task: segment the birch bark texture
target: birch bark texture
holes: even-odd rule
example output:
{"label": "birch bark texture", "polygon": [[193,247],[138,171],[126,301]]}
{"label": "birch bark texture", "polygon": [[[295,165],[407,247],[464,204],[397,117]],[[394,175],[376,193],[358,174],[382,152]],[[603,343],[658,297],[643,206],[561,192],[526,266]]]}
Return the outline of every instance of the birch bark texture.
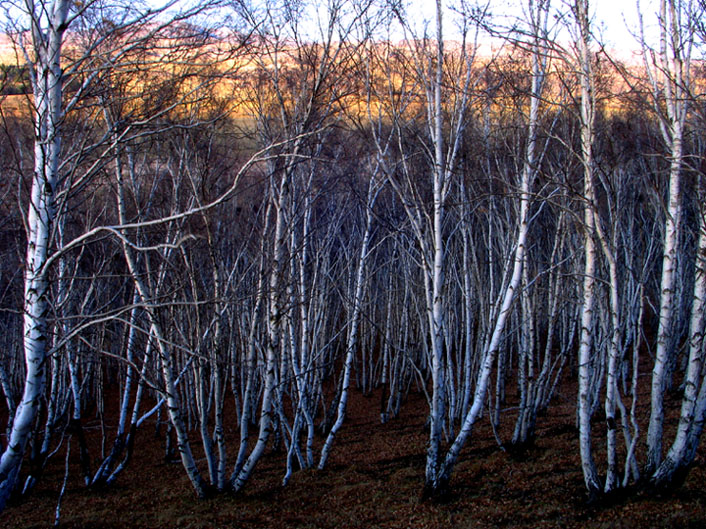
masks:
{"label": "birch bark texture", "polygon": [[591,445],[591,426],[590,383],[592,376],[594,348],[593,344],[594,308],[596,296],[596,270],[597,252],[595,238],[595,219],[594,212],[595,196],[593,178],[593,156],[592,152],[594,136],[595,85],[592,67],[591,46],[591,36],[588,0],[577,0],[572,7],[577,31],[577,65],[580,87],[580,117],[581,145],[580,160],[583,170],[584,192],[584,272],[581,317],[581,326],[578,365],[579,373],[579,387],[578,412],[581,460],[585,485],[592,497],[601,491]]}
{"label": "birch bark texture", "polygon": [[24,45],[26,59],[29,64],[35,114],[34,125],[34,169],[27,215],[27,249],[25,258],[24,297],[24,353],[26,369],[24,392],[17,408],[7,447],[0,458],[0,511],[4,507],[16,484],[22,460],[44,390],[47,365],[47,349],[48,276],[47,263],[56,216],[55,203],[58,182],[61,147],[61,123],[63,115],[63,92],[61,54],[64,36],[70,22],[69,10],[72,3],[67,0],[56,0],[49,3],[35,2],[23,4],[30,23],[30,41]]}
{"label": "birch bark texture", "polygon": [[671,366],[676,354],[676,343],[674,334],[675,294],[678,277],[678,260],[683,214],[682,177],[684,130],[689,108],[691,51],[693,44],[692,29],[683,25],[690,22],[689,0],[660,0],[658,20],[659,26],[659,48],[654,52],[644,49],[645,65],[651,84],[653,105],[660,124],[669,162],[669,177],[667,205],[664,228],[657,340],[651,387],[651,408],[647,439],[648,448],[646,469],[648,473],[656,472],[662,460],[664,411],[664,393],[671,377]]}

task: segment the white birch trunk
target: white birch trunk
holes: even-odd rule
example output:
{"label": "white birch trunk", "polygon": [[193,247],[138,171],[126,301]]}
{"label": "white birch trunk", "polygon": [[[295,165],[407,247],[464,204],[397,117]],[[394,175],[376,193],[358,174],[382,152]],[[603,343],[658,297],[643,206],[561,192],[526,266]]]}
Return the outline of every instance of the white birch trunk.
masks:
{"label": "white birch trunk", "polygon": [[281,313],[279,296],[285,244],[285,191],[288,184],[288,174],[286,168],[282,175],[278,190],[272,189],[272,193],[278,194],[272,197],[275,211],[275,231],[273,245],[273,260],[270,274],[269,287],[269,311],[267,324],[268,338],[266,349],[265,382],[262,399],[259,423],[259,433],[257,441],[249,455],[240,468],[236,467],[230,478],[230,487],[235,492],[240,491],[247,482],[264,451],[273,427],[274,403],[275,382],[277,367],[277,357],[280,347],[281,321]]}
{"label": "white birch trunk", "polygon": [[664,394],[670,373],[669,366],[674,355],[673,321],[676,301],[674,295],[676,287],[682,209],[681,168],[683,161],[683,142],[684,124],[688,107],[689,59],[690,45],[682,41],[680,2],[676,0],[661,0],[659,21],[660,35],[659,65],[654,65],[655,73],[648,67],[653,86],[653,96],[657,107],[661,104],[660,98],[664,97],[666,115],[657,108],[670,159],[668,201],[665,224],[660,291],[660,302],[657,347],[652,375],[651,396],[651,410],[647,438],[647,459],[646,468],[649,473],[655,472],[661,462],[662,452],[664,412]]}
{"label": "white birch trunk", "polygon": [[679,422],[675,438],[665,458],[659,465],[650,479],[653,484],[659,487],[669,486],[673,480],[681,477],[680,475],[692,461],[694,452],[690,450],[689,443],[695,443],[701,433],[703,418],[698,416],[699,408],[703,408],[706,397],[704,393],[703,356],[703,347],[706,305],[706,227],[704,197],[700,196],[699,236],[696,255],[696,261],[690,324],[689,355]]}
{"label": "white birch trunk", "polygon": [[444,417],[444,381],[445,373],[443,359],[443,332],[444,324],[442,294],[444,279],[444,240],[443,236],[444,202],[443,190],[445,174],[443,130],[443,111],[441,97],[441,88],[443,80],[443,66],[444,62],[443,49],[442,0],[436,0],[436,26],[437,48],[435,78],[433,82],[433,131],[432,138],[434,145],[433,191],[433,212],[432,237],[433,265],[430,271],[431,277],[431,304],[427,304],[430,330],[432,363],[432,401],[431,406],[429,443],[427,452],[425,488],[436,492],[438,488],[439,453]]}
{"label": "white birch trunk", "polygon": [[[547,58],[543,50],[547,39],[547,21],[549,1],[539,1],[536,6],[530,1],[530,25],[533,37],[532,48],[532,72],[527,143],[520,184],[520,198],[518,240],[514,258],[513,273],[502,307],[510,307],[519,283],[515,275],[519,273],[520,279],[525,276],[525,286],[529,283],[526,269],[524,265],[526,240],[529,229],[529,215],[530,193],[536,172],[539,112],[547,66]],[[533,316],[528,293],[523,293],[522,328],[526,338],[521,345],[520,356],[520,373],[528,378],[520,377],[525,386],[522,391],[519,415],[513,439],[513,444],[521,444],[528,441],[528,428],[533,428],[534,420],[527,415],[534,406],[533,392],[537,382],[534,378],[534,347]],[[498,328],[497,323],[491,343],[500,337],[495,334],[504,331],[504,322],[508,315],[501,313],[502,326]]]}
{"label": "white birch trunk", "polygon": [[579,349],[579,397],[578,401],[579,439],[581,459],[584,481],[590,495],[594,496],[600,489],[591,446],[592,381],[593,377],[593,326],[596,283],[595,279],[597,255],[594,238],[595,231],[593,210],[594,204],[592,142],[593,144],[594,97],[593,90],[594,84],[591,60],[588,0],[576,0],[574,10],[579,33],[578,42],[581,95],[581,160],[583,165],[584,187],[584,261],[583,299],[581,313],[581,325]]}
{"label": "white birch trunk", "polygon": [[238,453],[234,467],[233,476],[239,474],[246,460],[249,440],[249,428],[253,413],[253,406],[255,387],[255,373],[258,360],[256,339],[262,305],[265,297],[265,282],[266,274],[265,251],[269,224],[271,201],[268,201],[264,217],[263,235],[260,247],[260,263],[254,305],[251,315],[251,325],[248,333],[247,350],[245,362],[245,390],[243,396],[242,412],[240,416],[240,439]]}
{"label": "white birch trunk", "polygon": [[453,443],[447,453],[442,466],[438,474],[436,487],[446,487],[452,471],[463,447],[471,433],[474,425],[483,408],[492,370],[501,342],[506,321],[511,311],[513,299],[522,277],[522,271],[525,255],[525,247],[528,231],[528,198],[525,194],[521,206],[521,223],[519,228],[517,244],[513,258],[513,268],[510,280],[503,296],[501,306],[486,350],[483,355],[482,363],[477,378],[473,401],[471,406],[463,420],[461,428]]}
{"label": "white birch trunk", "polygon": [[591,203],[595,232],[601,245],[605,257],[608,262],[609,273],[610,307],[610,324],[611,332],[608,350],[608,365],[606,373],[606,395],[604,404],[607,431],[606,438],[607,461],[608,467],[603,492],[608,493],[617,488],[619,481],[617,462],[617,436],[616,409],[620,398],[618,394],[618,373],[620,358],[620,346],[622,339],[622,328],[619,318],[619,292],[617,264],[612,250],[601,227],[597,212]]}
{"label": "white birch trunk", "polygon": [[676,287],[678,242],[680,229],[681,205],[680,175],[681,155],[681,138],[674,140],[670,168],[668,211],[665,222],[665,233],[660,290],[660,305],[657,344],[651,389],[651,411],[647,437],[648,451],[647,468],[648,472],[654,471],[661,463],[664,414],[664,392],[666,388],[670,361],[675,353],[673,339],[674,291]]}
{"label": "white birch trunk", "polygon": [[31,18],[33,47],[37,63],[30,66],[35,110],[35,148],[34,171],[27,222],[27,248],[25,262],[24,313],[24,351],[26,370],[24,391],[16,411],[8,444],[0,459],[0,512],[4,509],[6,503],[16,484],[22,460],[44,390],[46,373],[48,293],[48,271],[44,268],[48,255],[52,228],[56,214],[54,202],[58,176],[61,141],[62,95],[61,50],[70,4],[69,0],[54,0],[51,5],[41,6],[47,9],[46,18],[35,12],[36,6],[27,3],[27,15]]}
{"label": "white birch trunk", "polygon": [[91,480],[90,486],[101,485],[105,484],[117,460],[122,454],[125,449],[126,436],[128,435],[128,420],[130,412],[130,403],[132,395],[132,390],[137,378],[142,379],[135,369],[135,359],[137,332],[139,295],[136,289],[133,295],[133,307],[130,312],[126,342],[126,356],[127,364],[125,380],[120,403],[118,423],[114,442],[108,457],[104,458]]}
{"label": "white birch trunk", "polygon": [[539,97],[543,80],[543,72],[540,67],[539,57],[535,55],[533,59],[534,63],[533,76],[533,96],[531,100],[530,131],[527,148],[526,161],[523,170],[520,188],[520,202],[517,239],[512,261],[513,265],[508,284],[504,291],[493,329],[482,357],[481,366],[477,376],[473,401],[464,417],[459,433],[450,447],[437,476],[435,487],[442,489],[446,487],[461,450],[471,435],[473,427],[483,408],[493,366],[501,344],[506,323],[512,308],[512,304],[521,281],[524,264],[527,239],[529,231],[529,213],[530,189],[535,170],[536,128]]}
{"label": "white birch trunk", "polygon": [[[465,225],[462,227],[463,253],[462,260],[463,276],[464,322],[464,355],[463,378],[463,396],[461,412],[461,416],[465,417],[468,411],[471,401],[473,387],[472,378],[473,354],[473,344],[474,340],[473,325],[474,321],[473,312],[473,306],[471,268],[469,252],[469,247],[472,243],[470,233],[470,228],[466,225],[470,222],[468,212],[468,199],[465,192],[465,186],[462,180],[461,186],[462,190],[462,198],[464,215],[462,221]],[[499,398],[495,408],[499,409]]]}

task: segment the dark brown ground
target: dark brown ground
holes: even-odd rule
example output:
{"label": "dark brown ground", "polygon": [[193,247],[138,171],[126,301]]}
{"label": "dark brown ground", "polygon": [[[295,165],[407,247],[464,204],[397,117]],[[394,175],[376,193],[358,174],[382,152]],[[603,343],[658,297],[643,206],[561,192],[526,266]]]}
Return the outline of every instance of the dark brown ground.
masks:
{"label": "dark brown ground", "polygon": [[[296,472],[287,488],[279,487],[284,470],[282,454],[268,454],[260,463],[251,482],[241,494],[235,497],[225,495],[202,501],[197,500],[180,464],[164,462],[163,440],[154,438],[154,428],[148,425],[139,435],[135,459],[113,489],[99,493],[83,489],[74,466],[62,508],[62,528],[123,528],[134,527],[183,528],[359,528],[608,527],[706,527],[706,500],[704,455],[700,454],[684,485],[672,494],[655,497],[639,491],[605,505],[587,506],[579,463],[577,435],[574,429],[574,392],[569,389],[559,396],[546,417],[539,418],[537,444],[520,457],[500,450],[485,419],[481,419],[454,473],[451,496],[443,504],[421,500],[426,435],[423,428],[426,405],[420,397],[412,395],[402,410],[401,417],[383,426],[379,424],[378,397],[365,398],[356,392],[352,395],[349,417],[336,443],[327,470]],[[20,503],[12,503],[0,517],[0,526],[16,528],[51,527],[66,453],[61,449],[34,494]],[[514,419],[509,411],[503,422],[502,437],[509,438]],[[90,432],[97,452],[100,431],[96,426]],[[77,450],[73,443],[71,456],[75,466]],[[604,441],[597,436],[598,458]]]}

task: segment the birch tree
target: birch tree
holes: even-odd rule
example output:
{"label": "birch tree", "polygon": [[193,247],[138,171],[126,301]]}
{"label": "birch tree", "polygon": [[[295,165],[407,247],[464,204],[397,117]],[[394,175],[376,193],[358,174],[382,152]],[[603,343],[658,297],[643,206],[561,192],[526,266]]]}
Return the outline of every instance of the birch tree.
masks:
{"label": "birch tree", "polygon": [[[232,489],[237,492],[245,485],[268,443],[276,420],[283,428],[291,456],[299,450],[299,433],[302,420],[307,424],[306,457],[301,459],[305,466],[313,465],[313,421],[316,399],[311,395],[315,390],[317,365],[321,358],[317,346],[323,342],[309,319],[318,300],[312,294],[313,280],[307,271],[310,265],[312,211],[315,206],[314,183],[321,167],[317,161],[321,154],[322,145],[329,134],[328,127],[337,119],[350,87],[343,81],[354,60],[357,48],[365,40],[352,41],[360,17],[364,17],[370,3],[334,0],[323,5],[266,3],[259,9],[246,10],[245,15],[258,32],[259,48],[253,58],[260,77],[252,93],[251,106],[256,119],[255,133],[259,144],[263,146],[280,143],[268,167],[268,196],[271,227],[267,295],[267,331],[264,390],[261,400],[258,440],[246,458],[241,451],[230,479]],[[275,384],[289,377],[289,369],[293,373],[294,421],[293,429],[281,405],[285,383]],[[301,19],[313,15],[314,35],[308,35]],[[327,274],[321,269],[322,279]],[[284,480],[289,480],[289,469]]]}
{"label": "birch tree", "polygon": [[[51,235],[55,219],[55,201],[59,176],[61,124],[63,105],[61,54],[64,35],[74,15],[70,13],[70,2],[58,0],[49,4],[27,4],[25,13],[30,19],[31,48],[36,55],[33,59],[27,56],[28,63],[32,65],[31,78],[35,111],[35,157],[31,196],[27,217],[28,240],[26,256],[24,308],[24,351],[26,370],[24,391],[16,412],[8,444],[0,460],[0,511],[4,507],[16,484],[23,456],[44,388],[46,374],[48,291],[48,273],[46,267]],[[26,49],[30,54],[28,42]]]}
{"label": "birch tree", "polygon": [[[697,231],[692,299],[688,333],[688,354],[679,422],[676,433],[665,457],[661,459],[662,440],[656,437],[661,434],[663,417],[656,417],[656,410],[661,410],[665,383],[663,372],[664,355],[669,355],[668,342],[668,320],[663,324],[661,311],[659,328],[658,343],[657,356],[653,371],[652,412],[648,434],[648,454],[647,469],[653,472],[650,480],[656,487],[668,487],[684,478],[688,468],[693,461],[703,428],[706,392],[704,387],[703,366],[704,300],[706,294],[705,269],[706,233],[704,229],[704,188],[703,163],[701,163],[696,177]],[[666,1],[660,4],[660,49],[651,74],[653,96],[663,93],[665,111],[660,114],[661,131],[670,154],[670,187],[668,216],[666,220],[661,303],[669,301],[664,299],[665,272],[672,264],[671,252],[676,252],[669,243],[670,234],[675,230],[677,238],[681,212],[680,175],[684,169],[683,136],[690,108],[694,101],[691,79],[691,51],[698,33],[703,37],[703,3],[698,4]],[[697,125],[702,125],[703,115]]]}
{"label": "birch tree", "polygon": [[687,469],[693,462],[703,429],[706,406],[706,391],[703,374],[703,358],[704,306],[706,302],[706,232],[704,224],[704,192],[703,173],[699,177],[699,216],[698,220],[699,232],[696,255],[688,347],[688,361],[679,421],[676,434],[664,459],[651,476],[650,481],[658,487],[665,488],[677,483],[685,477]]}
{"label": "birch tree", "polygon": [[[395,176],[390,181],[402,203],[419,247],[425,288],[425,307],[430,347],[431,396],[429,422],[429,441],[426,458],[425,489],[429,494],[436,494],[440,469],[442,432],[445,419],[445,379],[447,375],[444,350],[444,301],[446,236],[444,232],[446,205],[452,185],[468,106],[473,56],[465,39],[465,30],[461,46],[459,62],[460,74],[458,92],[452,94],[451,122],[446,121],[442,96],[445,74],[446,56],[444,48],[443,3],[439,0],[436,3],[436,24],[433,39],[425,35],[423,39],[410,41],[416,75],[424,98],[425,120],[429,141],[427,147],[430,161],[431,205],[427,213],[425,204],[419,203],[420,197],[414,185],[409,160],[402,159],[402,178],[398,182]],[[402,113],[410,100],[401,99],[402,108],[392,107],[398,141],[401,148],[404,119]],[[384,140],[376,138],[378,153],[385,158]],[[413,36],[413,30],[403,18],[402,25]],[[400,148],[403,157],[407,154]]]}
{"label": "birch tree", "polygon": [[669,158],[669,182],[664,231],[657,342],[654,367],[652,373],[650,421],[647,436],[648,453],[646,469],[649,473],[655,472],[662,460],[663,427],[664,419],[664,393],[668,385],[672,361],[675,355],[674,317],[677,301],[674,296],[678,278],[678,255],[683,213],[682,178],[684,150],[684,134],[689,105],[691,54],[693,35],[691,3],[677,0],[660,0],[658,17],[659,35],[659,46],[657,50],[644,49],[645,67],[651,86],[651,96]]}
{"label": "birch tree", "polygon": [[[107,47],[114,53],[112,68],[126,58],[126,50],[134,50],[151,38],[164,36],[175,21],[183,21],[207,9],[211,4],[174,12],[169,18],[164,14],[177,5],[173,3],[154,9],[126,8],[120,12],[116,22],[95,30],[95,38],[83,49],[72,40],[70,48],[64,49],[70,27],[91,26],[91,16],[105,7],[96,2],[78,5],[58,1],[27,3],[17,7],[19,13],[15,27],[19,47],[30,71],[34,117],[34,168],[26,217],[27,247],[25,262],[24,323],[24,353],[26,368],[23,398],[17,408],[8,446],[0,460],[0,507],[4,505],[15,486],[23,456],[45,387],[48,362],[50,289],[55,273],[52,268],[61,265],[64,256],[79,249],[99,233],[109,233],[120,236],[120,231],[108,225],[96,226],[65,240],[60,237],[69,197],[75,196],[94,181],[111,158],[115,146],[134,130],[129,125],[120,132],[110,128],[73,145],[61,145],[66,137],[68,118],[73,112],[87,114],[91,106],[86,104],[98,79],[106,70],[96,67],[96,63],[106,56],[102,48]],[[76,390],[75,359],[69,358],[68,366],[72,374],[76,415],[81,407],[81,396]],[[181,98],[158,110],[162,115],[186,100]],[[138,39],[131,42],[129,34],[137,26]],[[67,340],[78,335],[80,328],[70,332]],[[232,187],[219,200],[225,200],[232,192]],[[189,216],[190,212],[182,212],[176,216],[182,218]],[[155,115],[142,117],[154,120]]]}
{"label": "birch tree", "polygon": [[581,327],[578,358],[579,378],[579,387],[578,414],[580,438],[580,451],[584,481],[590,495],[595,496],[600,491],[600,487],[591,444],[591,426],[590,383],[592,371],[594,311],[596,296],[596,270],[597,250],[595,240],[595,220],[593,212],[595,201],[593,177],[593,156],[595,97],[595,87],[591,53],[591,35],[588,0],[577,0],[572,7],[576,26],[577,63],[580,87],[580,158],[583,176],[583,186],[584,212],[583,216],[584,244],[584,272],[581,317]]}
{"label": "birch tree", "polygon": [[545,48],[549,2],[530,3],[529,10],[533,73],[530,100],[529,132],[525,161],[523,166],[519,194],[519,217],[516,237],[512,254],[512,267],[508,274],[508,279],[498,296],[498,309],[492,325],[492,331],[483,347],[480,357],[480,364],[476,377],[472,403],[463,417],[460,430],[447,452],[432,483],[432,489],[437,493],[446,489],[454,467],[459,457],[461,450],[470,436],[474,425],[481,412],[486,399],[491,374],[500,346],[506,322],[523,275],[530,216],[530,196],[531,186],[536,174],[537,152],[537,141],[536,130],[542,85],[544,81],[546,62]]}

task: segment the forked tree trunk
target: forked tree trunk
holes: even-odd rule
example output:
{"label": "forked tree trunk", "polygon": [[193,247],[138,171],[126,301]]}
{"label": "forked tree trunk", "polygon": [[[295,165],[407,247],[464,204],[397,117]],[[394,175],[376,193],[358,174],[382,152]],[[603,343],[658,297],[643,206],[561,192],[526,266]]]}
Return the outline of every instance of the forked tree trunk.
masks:
{"label": "forked tree trunk", "polygon": [[687,469],[695,457],[695,448],[702,432],[704,419],[703,413],[706,408],[706,393],[703,369],[703,345],[705,325],[706,299],[706,210],[704,193],[699,193],[699,235],[697,250],[689,335],[689,356],[680,416],[676,436],[667,454],[649,480],[657,487],[664,488],[683,478]]}
{"label": "forked tree trunk", "polygon": [[670,162],[667,210],[666,214],[660,290],[660,302],[656,352],[652,375],[651,396],[651,409],[647,441],[648,448],[646,470],[649,474],[656,471],[661,462],[662,456],[664,412],[664,395],[670,374],[670,365],[675,355],[674,322],[675,306],[678,302],[674,295],[677,283],[678,254],[682,211],[681,168],[683,161],[683,138],[686,115],[688,107],[689,65],[690,44],[683,41],[679,0],[660,0],[660,36],[659,65],[654,65],[656,72],[652,76],[655,105],[659,108],[663,96],[666,113],[657,108],[662,124],[663,135],[667,145]]}

